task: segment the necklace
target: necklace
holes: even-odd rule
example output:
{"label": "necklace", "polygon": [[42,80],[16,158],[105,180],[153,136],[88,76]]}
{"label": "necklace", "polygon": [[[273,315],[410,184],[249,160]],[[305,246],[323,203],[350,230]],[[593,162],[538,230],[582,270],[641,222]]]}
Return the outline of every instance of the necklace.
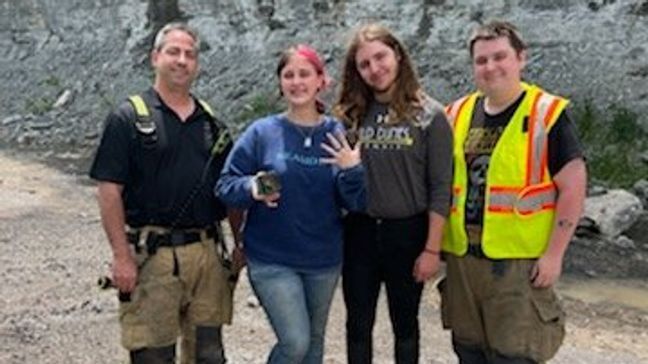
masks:
{"label": "necklace", "polygon": [[316,125],[310,126],[303,126],[291,121],[288,117],[284,115],[287,122],[295,128],[303,138],[303,148],[307,149],[311,148],[313,143],[313,135],[317,129],[322,123],[322,120],[319,120]]}
{"label": "necklace", "polygon": [[[296,128],[302,136],[303,138],[303,147],[307,149],[311,147],[312,145],[312,137],[317,127],[318,126],[308,127],[304,127],[296,125],[295,126]],[[304,128],[305,129],[309,130],[306,132],[304,132]]]}

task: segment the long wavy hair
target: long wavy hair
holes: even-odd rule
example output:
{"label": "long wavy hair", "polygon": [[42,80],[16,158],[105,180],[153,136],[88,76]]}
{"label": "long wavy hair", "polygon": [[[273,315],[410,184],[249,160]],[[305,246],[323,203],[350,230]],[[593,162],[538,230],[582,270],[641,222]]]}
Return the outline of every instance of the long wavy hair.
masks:
{"label": "long wavy hair", "polygon": [[373,91],[363,80],[357,68],[356,61],[356,55],[358,50],[363,43],[374,41],[379,41],[389,47],[395,52],[398,62],[398,72],[395,82],[395,90],[389,103],[389,119],[391,123],[396,123],[402,120],[412,120],[422,108],[421,104],[425,95],[421,88],[419,80],[409,55],[402,43],[398,40],[388,28],[379,24],[373,23],[362,26],[356,31],[349,44],[343,63],[341,89],[337,100],[333,108],[333,114],[347,125],[352,131],[356,131],[365,116],[369,102],[373,99]]}

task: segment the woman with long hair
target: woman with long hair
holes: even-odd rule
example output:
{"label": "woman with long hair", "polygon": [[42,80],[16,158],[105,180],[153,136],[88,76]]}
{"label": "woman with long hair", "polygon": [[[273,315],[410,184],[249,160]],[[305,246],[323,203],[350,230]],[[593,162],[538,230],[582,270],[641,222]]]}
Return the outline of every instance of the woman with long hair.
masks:
{"label": "woman with long hair", "polygon": [[395,341],[395,363],[419,363],[419,335],[418,312],[424,282],[436,274],[439,268],[442,229],[449,212],[452,175],[452,133],[442,106],[423,91],[411,60],[403,44],[386,27],[376,24],[369,24],[356,31],[348,47],[344,61],[340,93],[333,114],[345,123],[351,136],[362,144],[362,161],[366,172],[368,208],[365,213],[351,212],[345,219],[345,245],[343,269],[343,290],[347,313],[347,351],[349,363],[372,363],[372,332],[380,287],[384,282]]}

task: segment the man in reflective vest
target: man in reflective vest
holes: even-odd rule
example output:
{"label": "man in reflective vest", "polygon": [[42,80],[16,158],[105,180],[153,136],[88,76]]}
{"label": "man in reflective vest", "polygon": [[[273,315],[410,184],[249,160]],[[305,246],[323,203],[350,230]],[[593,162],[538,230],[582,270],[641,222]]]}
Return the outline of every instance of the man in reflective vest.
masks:
{"label": "man in reflective vest", "polygon": [[462,98],[449,105],[446,110],[454,128],[454,172],[452,209],[445,232],[442,249],[447,263],[447,278],[440,283],[444,327],[452,330],[454,349],[461,363],[539,363],[550,359],[558,351],[564,336],[564,314],[552,289],[561,272],[563,257],[582,210],[586,186],[586,170],[582,150],[573,125],[566,111],[568,100],[550,94],[536,86],[521,82],[521,75],[527,59],[526,46],[514,26],[508,22],[494,21],[476,28],[469,43],[475,81],[479,91]]}

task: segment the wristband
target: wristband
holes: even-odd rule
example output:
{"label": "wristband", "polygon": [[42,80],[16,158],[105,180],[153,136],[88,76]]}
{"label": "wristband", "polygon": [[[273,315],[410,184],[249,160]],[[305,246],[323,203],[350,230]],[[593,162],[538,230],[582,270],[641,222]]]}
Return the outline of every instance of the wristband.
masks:
{"label": "wristband", "polygon": [[432,248],[426,248],[422,251],[425,253],[427,253],[433,255],[440,255],[440,251],[431,249]]}

